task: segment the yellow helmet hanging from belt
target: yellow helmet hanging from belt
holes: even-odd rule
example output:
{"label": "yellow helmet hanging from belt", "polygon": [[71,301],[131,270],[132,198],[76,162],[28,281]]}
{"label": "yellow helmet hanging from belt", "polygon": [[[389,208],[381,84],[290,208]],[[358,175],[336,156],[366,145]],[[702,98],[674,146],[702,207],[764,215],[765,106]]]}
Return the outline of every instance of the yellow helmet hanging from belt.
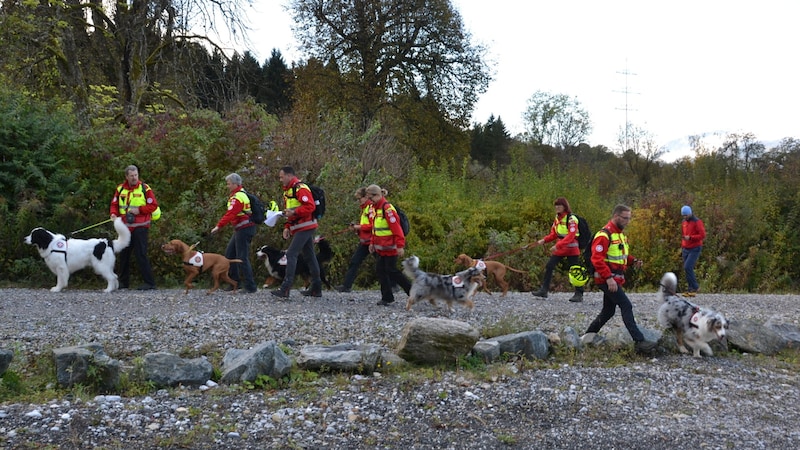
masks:
{"label": "yellow helmet hanging from belt", "polygon": [[569,268],[569,278],[570,284],[574,287],[582,287],[588,282],[589,278],[589,274],[585,268],[580,265],[574,265]]}

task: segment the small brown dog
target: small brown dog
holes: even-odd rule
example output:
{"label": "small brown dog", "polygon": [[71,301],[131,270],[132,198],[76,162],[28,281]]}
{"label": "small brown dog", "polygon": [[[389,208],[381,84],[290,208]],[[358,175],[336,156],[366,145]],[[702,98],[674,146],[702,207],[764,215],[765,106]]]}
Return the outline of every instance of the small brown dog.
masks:
{"label": "small brown dog", "polygon": [[[486,274],[491,274],[495,281],[502,288],[502,296],[505,296],[508,290],[509,286],[505,279],[506,272],[509,270],[518,273],[527,274],[527,272],[513,268],[496,261],[484,261]],[[465,254],[461,254],[455,258],[455,263],[467,267],[474,267],[479,262]],[[483,285],[483,290],[491,295],[485,283]]]}
{"label": "small brown dog", "polygon": [[214,285],[206,294],[210,294],[219,289],[220,280],[226,281],[233,286],[233,292],[236,293],[238,283],[230,278],[228,274],[231,263],[242,263],[241,259],[229,259],[222,255],[213,253],[202,253],[194,250],[194,245],[190,246],[180,240],[175,239],[170,241],[160,247],[166,254],[177,254],[182,255],[183,267],[186,273],[186,277],[184,283],[186,287],[185,294],[188,294],[189,290],[193,288],[192,281],[202,272],[211,271]]}

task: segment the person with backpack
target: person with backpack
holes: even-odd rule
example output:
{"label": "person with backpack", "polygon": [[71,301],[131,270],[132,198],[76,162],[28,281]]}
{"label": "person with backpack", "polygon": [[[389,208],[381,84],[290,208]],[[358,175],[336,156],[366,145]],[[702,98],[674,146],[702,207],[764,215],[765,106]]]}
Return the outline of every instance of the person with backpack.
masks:
{"label": "person with backpack", "polygon": [[[538,291],[531,292],[534,297],[547,298],[553,272],[562,260],[566,259],[569,266],[581,265],[581,250],[578,240],[579,233],[578,218],[573,214],[566,198],[560,197],[555,200],[554,204],[556,215],[549,234],[536,242],[538,246],[546,243],[556,241],[555,245],[551,249],[551,255],[546,265],[542,285]],[[575,294],[568,300],[572,302],[583,302],[584,287],[575,287]]]}
{"label": "person with backpack", "polygon": [[693,298],[699,290],[699,285],[695,275],[694,269],[703,247],[703,243],[706,233],[703,221],[694,215],[690,206],[685,205],[681,208],[682,222],[682,228],[681,251],[684,269],[686,276],[688,290],[685,295]]}
{"label": "person with backpack", "polygon": [[411,282],[398,268],[397,263],[398,257],[404,256],[405,238],[400,219],[395,208],[386,199],[387,191],[374,184],[366,187],[366,194],[372,202],[374,211],[372,218],[372,236],[369,251],[377,255],[376,272],[381,288],[381,299],[377,304],[381,306],[388,306],[394,302],[394,296],[391,282],[397,283],[408,295],[411,287]]}
{"label": "person with backpack", "polygon": [[130,164],[125,170],[125,181],[116,188],[110,207],[110,216],[112,220],[118,217],[123,217],[131,233],[130,245],[120,252],[120,264],[119,289],[128,289],[130,280],[130,265],[131,255],[134,255],[144,283],[136,289],[141,290],[148,290],[157,289],[150,262],[147,255],[148,249],[149,229],[153,218],[153,214],[160,210],[153,190],[146,184],[140,180],[138,167]]}
{"label": "person with backpack", "polygon": [[224,177],[229,194],[226,212],[211,231],[212,236],[229,223],[235,230],[227,245],[224,255],[229,259],[241,259],[242,263],[230,264],[229,277],[238,283],[244,278],[244,288],[247,293],[255,293],[257,289],[250,260],[250,247],[252,240],[256,233],[258,223],[252,219],[252,209],[250,199],[243,187],[242,177],[236,173],[232,173]]}
{"label": "person with backpack", "polygon": [[586,332],[581,338],[582,343],[587,344],[593,343],[598,332],[614,315],[617,307],[619,307],[624,324],[635,344],[634,348],[637,353],[650,354],[657,348],[657,342],[647,341],[636,323],[633,312],[633,306],[622,287],[625,282],[625,272],[628,265],[642,266],[642,261],[635,258],[629,253],[628,241],[623,231],[632,218],[631,208],[625,205],[617,205],[614,209],[610,220],[603,229],[597,232],[591,245],[592,251],[591,257],[594,270],[594,283],[603,293],[603,305],[601,311],[589,326]]}
{"label": "person with backpack", "polygon": [[314,246],[314,235],[318,227],[318,223],[315,217],[316,202],[309,186],[298,179],[293,168],[289,166],[285,166],[279,170],[279,177],[284,193],[284,209],[283,213],[286,220],[282,234],[284,239],[292,238],[286,253],[287,262],[283,282],[278,289],[271,291],[271,295],[281,298],[288,298],[294,281],[298,257],[302,251],[304,259],[308,265],[312,280],[310,288],[301,292],[303,296],[322,297],[322,284],[320,268],[316,256]]}

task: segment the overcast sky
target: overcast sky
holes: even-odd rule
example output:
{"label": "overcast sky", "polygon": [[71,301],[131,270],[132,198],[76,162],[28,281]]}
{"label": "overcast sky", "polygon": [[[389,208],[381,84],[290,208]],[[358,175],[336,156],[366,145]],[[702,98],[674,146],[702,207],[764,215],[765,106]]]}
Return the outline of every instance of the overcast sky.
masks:
{"label": "overcast sky", "polygon": [[[621,0],[493,0],[452,0],[474,40],[489,48],[488,59],[494,62],[494,80],[478,102],[472,122],[485,123],[491,115],[501,117],[512,135],[524,131],[522,115],[532,94],[538,90],[566,94],[577,99],[592,118],[593,130],[588,143],[616,149],[619,130],[626,120],[651,132],[659,146],[674,148],[689,135],[709,133],[752,132],[761,142],[773,142],[785,137],[800,138],[795,111],[800,104],[797,21],[800,16],[800,1],[790,0],[675,0],[668,2]],[[279,48],[288,63],[302,59],[291,32],[291,17],[283,9],[284,1],[261,1],[254,6],[250,48],[263,64],[273,48]]]}

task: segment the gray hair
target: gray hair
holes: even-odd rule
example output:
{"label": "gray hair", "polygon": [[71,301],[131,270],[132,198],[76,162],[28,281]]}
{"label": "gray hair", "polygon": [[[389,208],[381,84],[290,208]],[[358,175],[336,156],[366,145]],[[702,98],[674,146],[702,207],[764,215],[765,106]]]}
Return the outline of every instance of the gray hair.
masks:
{"label": "gray hair", "polygon": [[139,170],[137,166],[135,165],[130,165],[125,168],[125,175],[127,175],[131,172],[134,171],[138,172]]}
{"label": "gray hair", "polygon": [[239,174],[235,173],[231,173],[225,177],[225,180],[234,184],[237,185],[241,186],[243,183],[242,177]]}

